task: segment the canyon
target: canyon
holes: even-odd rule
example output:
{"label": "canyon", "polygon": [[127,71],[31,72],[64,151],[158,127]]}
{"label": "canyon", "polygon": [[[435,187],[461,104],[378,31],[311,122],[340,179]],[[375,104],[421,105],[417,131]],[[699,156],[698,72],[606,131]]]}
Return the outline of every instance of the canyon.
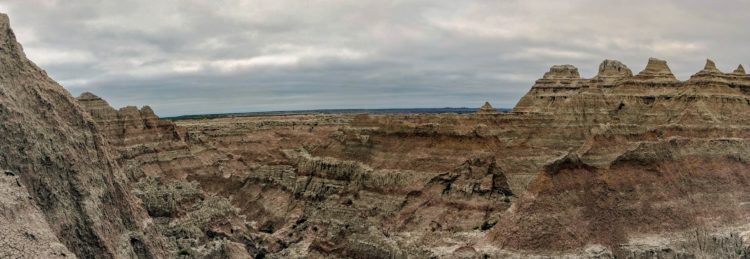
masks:
{"label": "canyon", "polygon": [[704,68],[683,82],[674,77],[666,61],[652,58],[637,75],[618,60],[603,60],[595,77],[583,79],[574,65],[556,65],[543,75],[509,112],[500,112],[486,102],[476,113],[406,114],[326,113],[282,114],[171,120],[159,118],[149,106],[114,108],[96,94],[86,92],[75,98],[26,57],[11,29],[7,15],[0,16],[0,135],[5,136],[0,144],[0,226],[4,233],[0,240],[0,257],[166,258],[750,258],[750,77],[741,66],[725,74],[709,59]]}

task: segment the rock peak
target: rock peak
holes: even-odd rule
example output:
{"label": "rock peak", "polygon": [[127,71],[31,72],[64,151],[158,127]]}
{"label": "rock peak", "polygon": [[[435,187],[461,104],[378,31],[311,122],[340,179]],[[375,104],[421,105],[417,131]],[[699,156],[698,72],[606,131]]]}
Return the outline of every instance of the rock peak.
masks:
{"label": "rock peak", "polygon": [[543,79],[580,79],[580,75],[577,68],[575,66],[568,64],[563,65],[553,65],[548,72],[544,73]]}
{"label": "rock peak", "polygon": [[646,68],[642,71],[635,77],[638,79],[644,80],[665,81],[678,81],[669,68],[666,61],[661,59],[653,58],[649,58]]}
{"label": "rock peak", "polygon": [[744,67],[740,64],[737,69],[736,69],[732,72],[735,74],[742,74],[742,75],[746,74]]}
{"label": "rock peak", "polygon": [[707,59],[704,68],[705,71],[718,72],[720,72],[717,68],[714,61],[710,59]]}
{"label": "rock peak", "polygon": [[[21,69],[26,69],[30,71],[36,71],[41,72],[42,70],[37,67],[30,61],[27,58],[20,43],[17,42],[15,35],[10,25],[9,17],[5,13],[0,13],[0,58],[4,59],[0,64],[0,69],[10,71]],[[13,67],[13,69],[7,69],[8,66]]]}
{"label": "rock peak", "polygon": [[483,114],[496,113],[496,109],[488,102],[486,101],[483,106],[480,107],[477,111],[477,113]]}
{"label": "rock peak", "polygon": [[615,60],[605,59],[599,66],[598,74],[593,78],[595,79],[605,81],[613,81],[624,78],[633,76],[632,72],[626,65],[619,61]]}

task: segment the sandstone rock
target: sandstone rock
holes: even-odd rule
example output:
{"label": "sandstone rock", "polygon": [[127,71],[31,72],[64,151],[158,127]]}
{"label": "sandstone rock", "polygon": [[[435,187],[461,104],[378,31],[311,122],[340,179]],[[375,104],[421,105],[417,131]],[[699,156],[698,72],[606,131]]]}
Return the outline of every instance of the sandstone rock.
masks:
{"label": "sandstone rock", "polygon": [[544,74],[543,79],[581,79],[577,68],[572,65],[567,64],[565,65],[555,65],[550,68],[550,71]]}
{"label": "sandstone rock", "polygon": [[633,78],[640,81],[661,82],[678,82],[678,81],[669,68],[666,61],[654,58],[649,58],[647,65],[644,70],[639,73]]}
{"label": "sandstone rock", "polygon": [[712,72],[717,72],[721,73],[722,72],[718,70],[715,64],[715,62],[710,59],[707,59],[703,70],[705,71]]}
{"label": "sandstone rock", "polygon": [[571,65],[553,65],[549,71],[545,73],[541,79],[537,80],[533,88],[576,88],[580,87],[579,83],[583,81],[580,77],[578,70],[575,66]]}
{"label": "sandstone rock", "polygon": [[483,106],[478,109],[476,113],[479,114],[493,114],[497,113],[497,111],[489,102],[485,102]]}
{"label": "sandstone rock", "polygon": [[733,72],[734,74],[745,75],[746,73],[744,67],[740,64],[737,69],[736,68]]}
{"label": "sandstone rock", "polygon": [[598,74],[592,79],[607,82],[612,82],[633,76],[632,71],[625,65],[619,61],[606,59],[599,66]]}

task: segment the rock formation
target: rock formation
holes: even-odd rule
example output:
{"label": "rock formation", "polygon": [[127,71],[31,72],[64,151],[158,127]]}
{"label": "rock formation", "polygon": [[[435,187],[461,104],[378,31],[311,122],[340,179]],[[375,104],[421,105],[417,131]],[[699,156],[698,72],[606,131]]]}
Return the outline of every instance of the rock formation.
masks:
{"label": "rock formation", "polygon": [[612,83],[622,79],[632,77],[633,75],[631,70],[625,65],[619,61],[615,60],[610,60],[608,59],[603,61],[600,65],[598,70],[598,74],[592,79],[604,83]]}
{"label": "rock formation", "polygon": [[743,75],[747,74],[746,73],[744,67],[741,65],[739,65],[738,68],[733,71],[734,74]]}
{"label": "rock formation", "polygon": [[650,82],[666,82],[666,83],[678,81],[669,68],[666,61],[654,58],[650,58],[644,70],[638,73],[634,78],[639,81]]}
{"label": "rock formation", "polygon": [[[747,217],[746,198],[734,199],[733,192],[747,193],[738,183],[747,182],[750,170],[744,162],[747,145],[745,129],[749,121],[748,76],[722,73],[709,61],[704,69],[686,81],[676,80],[663,60],[650,59],[646,69],[637,76],[629,76],[626,70],[618,76],[598,76],[591,80],[580,78],[572,66],[553,66],[519,102],[512,113],[483,117],[406,115],[372,116],[354,121],[351,128],[345,129],[337,145],[330,145],[312,154],[354,159],[375,167],[393,168],[424,171],[446,168],[472,156],[483,154],[498,157],[498,167],[511,168],[505,175],[511,191],[519,197],[513,201],[515,210],[505,211],[487,236],[499,246],[517,249],[530,253],[564,251],[603,251],[611,255],[631,254],[637,256],[659,250],[641,242],[638,236],[648,233],[657,233],[674,256],[718,255],[725,252],[739,256],[748,254],[748,243],[707,243],[705,238],[696,239],[688,233],[697,227],[703,235],[733,239],[735,235],[745,239],[743,218]],[[602,75],[614,75],[620,62],[606,61],[600,65]],[[685,197],[678,192],[688,189],[696,195],[711,195],[701,198],[691,195],[690,203],[702,205],[684,207]],[[367,146],[354,140],[365,133],[368,137]],[[605,250],[587,249],[586,244],[602,244]],[[649,183],[670,182],[669,186],[645,187]],[[643,203],[659,199],[659,206]],[[477,125],[482,125],[482,134],[476,134]],[[480,255],[486,250],[474,247]],[[349,152],[363,152],[355,156]]]}
{"label": "rock formation", "polygon": [[116,146],[127,146],[136,144],[157,142],[163,140],[178,140],[180,137],[174,124],[170,121],[160,120],[149,106],[144,106],[139,110],[137,107],[129,106],[116,110],[109,105],[106,101],[95,95],[89,92],[83,92],[77,99],[80,104],[89,112],[111,143]]}
{"label": "rock formation", "polygon": [[[114,161],[106,143],[89,115],[82,110],[75,99],[59,85],[47,76],[45,72],[27,59],[10,28],[8,16],[0,13],[0,135],[4,137],[0,149],[0,167],[18,175],[19,184],[24,186],[44,217],[35,217],[38,213],[27,204],[22,206],[29,212],[29,222],[35,221],[39,224],[21,225],[46,229],[45,220],[51,231],[38,232],[41,242],[56,242],[50,232],[72,253],[83,258],[142,257],[164,256],[161,239],[155,234],[146,220],[147,216],[137,203],[137,199],[130,194],[128,184],[122,177],[122,171]],[[37,250],[39,256],[47,257],[46,250]],[[64,248],[53,248],[56,252],[65,253]],[[35,237],[34,228],[25,231]]]}
{"label": "rock formation", "polygon": [[476,113],[479,114],[490,114],[497,113],[497,111],[489,102],[485,102],[483,106],[478,109]]}
{"label": "rock formation", "polygon": [[536,81],[534,88],[576,88],[580,87],[579,84],[582,81],[579,74],[578,70],[575,66],[571,65],[553,65],[548,72],[546,72],[542,78]]}

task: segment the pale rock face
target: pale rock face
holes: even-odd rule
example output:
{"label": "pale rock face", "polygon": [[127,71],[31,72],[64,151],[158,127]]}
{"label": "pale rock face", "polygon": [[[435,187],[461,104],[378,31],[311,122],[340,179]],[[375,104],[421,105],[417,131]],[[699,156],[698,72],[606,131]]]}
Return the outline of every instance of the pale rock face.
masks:
{"label": "pale rock face", "polygon": [[566,89],[579,88],[581,84],[586,81],[581,78],[577,68],[572,65],[553,65],[549,71],[545,73],[541,79],[537,80],[533,88],[543,88]]}
{"label": "pale rock face", "polygon": [[611,60],[607,59],[602,62],[599,66],[598,74],[592,79],[608,82],[613,82],[624,78],[628,78],[633,76],[632,71],[624,64],[619,61],[615,60]]}
{"label": "pale rock face", "polygon": [[544,74],[543,79],[579,79],[580,75],[576,67],[572,65],[567,64],[565,65],[555,65],[550,68],[550,71]]}

